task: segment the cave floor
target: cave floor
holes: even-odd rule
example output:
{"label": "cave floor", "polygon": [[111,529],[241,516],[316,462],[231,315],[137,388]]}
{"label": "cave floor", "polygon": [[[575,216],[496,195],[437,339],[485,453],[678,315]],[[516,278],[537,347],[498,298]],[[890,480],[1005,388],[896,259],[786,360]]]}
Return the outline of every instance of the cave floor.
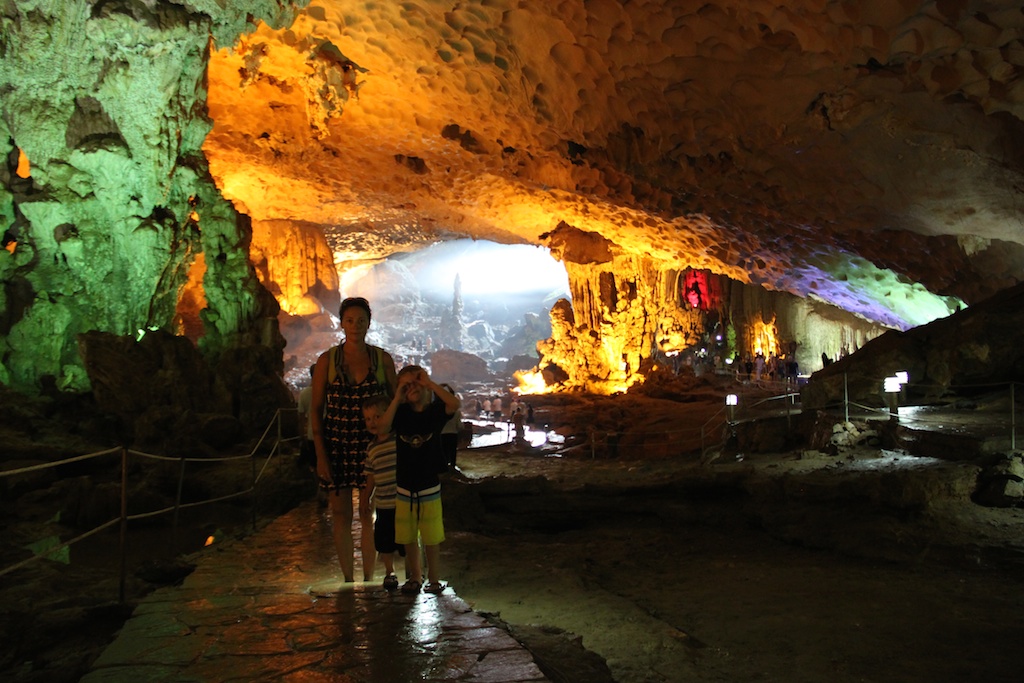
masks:
{"label": "cave floor", "polygon": [[1024,635],[1024,515],[1020,510],[981,507],[964,498],[978,471],[970,464],[868,448],[851,449],[835,457],[802,453],[759,454],[713,462],[565,460],[507,446],[461,454],[460,473],[446,488],[446,498],[460,501],[463,479],[479,490],[477,518],[450,534],[443,551],[445,573],[458,593],[477,610],[497,614],[529,645],[532,636],[555,629],[579,636],[582,646],[606,660],[610,679],[622,683],[665,681],[1019,681],[1018,645]]}
{"label": "cave floor", "polygon": [[[459,452],[459,470],[443,475],[447,540],[442,547],[442,576],[449,584],[447,603],[485,632],[496,624],[523,643],[547,680],[631,683],[669,681],[1019,681],[1019,645],[1024,635],[1024,511],[985,507],[970,501],[979,470],[970,452],[947,448],[944,458],[915,456],[903,451],[860,446],[831,455],[808,450],[720,455],[712,460],[689,448],[683,457],[654,457],[640,450],[618,458],[587,457],[588,449],[499,445]],[[42,565],[20,585],[4,585],[4,631],[24,641],[45,633],[50,639],[26,661],[3,660],[5,676],[18,683],[78,680],[82,672],[126,653],[104,650],[143,596],[137,576],[129,576],[130,604],[115,605],[116,573],[97,565],[83,574]],[[253,652],[303,652],[301,618],[288,630],[261,631],[249,628],[263,621],[288,620],[299,603],[324,605],[353,597],[370,631],[378,621],[381,594],[375,585],[348,592],[307,580],[290,600],[248,611],[254,593],[273,594],[275,584],[317,562],[330,564],[329,521],[311,498],[280,520],[305,515],[304,542],[288,550],[294,562],[276,562],[265,591],[245,591],[228,577],[218,589],[245,621],[173,622],[181,632],[159,628],[176,649],[199,627],[228,628]],[[605,404],[581,397],[582,408],[560,399],[537,399],[538,415],[548,419],[570,415],[576,428],[609,413]],[[231,543],[195,552],[188,562],[240,565]],[[26,620],[32,599],[47,610]],[[427,605],[435,596],[420,596],[404,606]],[[279,676],[303,671],[295,659]],[[138,661],[162,662],[155,649]],[[365,670],[353,680],[382,681]],[[703,415],[699,406],[687,403],[686,413]],[[95,673],[90,681],[124,680]],[[385,646],[368,641],[361,653]],[[649,415],[649,402],[636,407]],[[21,654],[33,654],[23,641]]]}

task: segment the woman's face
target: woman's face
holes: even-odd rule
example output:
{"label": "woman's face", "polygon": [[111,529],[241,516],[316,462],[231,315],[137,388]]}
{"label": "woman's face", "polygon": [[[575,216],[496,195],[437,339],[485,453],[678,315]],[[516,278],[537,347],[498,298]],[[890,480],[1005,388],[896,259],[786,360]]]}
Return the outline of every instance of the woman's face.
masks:
{"label": "woman's face", "polygon": [[341,327],[345,335],[346,339],[356,339],[360,340],[364,338],[367,332],[369,324],[369,317],[366,311],[362,308],[358,306],[351,306],[345,309],[341,319]]}

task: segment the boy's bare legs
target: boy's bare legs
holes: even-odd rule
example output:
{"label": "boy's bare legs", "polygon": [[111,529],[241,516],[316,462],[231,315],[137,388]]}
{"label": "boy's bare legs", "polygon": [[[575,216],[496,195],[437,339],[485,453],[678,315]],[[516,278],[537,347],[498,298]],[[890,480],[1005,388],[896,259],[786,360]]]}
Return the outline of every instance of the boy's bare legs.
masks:
{"label": "boy's bare legs", "polygon": [[418,543],[405,544],[406,556],[406,561],[407,579],[418,582],[422,582],[422,572],[420,558],[420,552]]}
{"label": "boy's bare legs", "polygon": [[[354,552],[352,532],[353,514],[353,490],[345,488],[332,491],[329,500],[332,513],[332,531],[339,562],[345,581],[350,583],[354,581]],[[372,546],[372,533],[371,535],[371,548]]]}
{"label": "boy's bare legs", "polygon": [[428,582],[432,584],[439,583],[440,569],[439,565],[440,551],[439,545],[426,545],[424,549],[426,557],[427,567]]}

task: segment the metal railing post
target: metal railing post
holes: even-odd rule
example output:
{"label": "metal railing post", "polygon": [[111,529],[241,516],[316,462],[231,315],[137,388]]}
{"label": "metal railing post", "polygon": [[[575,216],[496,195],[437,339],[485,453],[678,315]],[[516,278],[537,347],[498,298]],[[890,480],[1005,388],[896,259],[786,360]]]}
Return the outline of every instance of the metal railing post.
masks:
{"label": "metal railing post", "polygon": [[1015,441],[1016,430],[1015,427],[1015,382],[1010,382],[1010,396],[1011,428],[1011,450],[1016,450]]}
{"label": "metal railing post", "polygon": [[791,421],[791,416],[792,412],[789,398],[792,398],[789,396],[787,396],[787,400],[785,400],[786,409],[787,427],[787,432],[790,432],[792,430]]}
{"label": "metal railing post", "polygon": [[119,586],[119,602],[123,604],[125,602],[127,562],[126,556],[128,511],[127,496],[127,462],[128,448],[122,446],[121,471],[120,531],[119,536],[120,567]]}
{"label": "metal railing post", "polygon": [[254,532],[257,530],[257,489],[256,491],[257,481],[256,450],[254,449],[250,455],[251,471],[252,502],[251,505],[251,518],[252,528]]}
{"label": "metal railing post", "polygon": [[849,423],[849,404],[848,381],[848,375],[845,371],[843,375],[844,383],[844,421]]}
{"label": "metal railing post", "polygon": [[173,551],[177,552],[179,540],[178,529],[179,515],[183,491],[183,482],[185,474],[186,464],[186,458],[183,454],[180,459],[179,474],[177,486],[174,510],[172,520],[172,534],[171,539]]}

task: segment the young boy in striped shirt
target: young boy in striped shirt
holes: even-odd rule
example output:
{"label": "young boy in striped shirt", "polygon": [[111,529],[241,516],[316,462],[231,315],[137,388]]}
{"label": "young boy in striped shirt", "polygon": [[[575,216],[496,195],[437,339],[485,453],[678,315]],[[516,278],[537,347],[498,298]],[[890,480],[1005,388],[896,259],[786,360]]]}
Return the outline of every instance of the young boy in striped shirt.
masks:
{"label": "young boy in striped shirt", "polygon": [[[389,591],[397,589],[399,582],[394,570],[394,560],[396,551],[402,558],[406,555],[404,546],[396,543],[395,537],[396,455],[395,434],[386,428],[382,419],[390,403],[389,397],[381,395],[367,399],[363,406],[363,414],[367,430],[375,437],[369,446],[364,466],[367,482],[360,492],[360,520],[371,520],[371,500],[376,513],[374,525],[374,546],[385,567],[384,588]],[[408,578],[408,561],[406,567],[406,578]]]}

